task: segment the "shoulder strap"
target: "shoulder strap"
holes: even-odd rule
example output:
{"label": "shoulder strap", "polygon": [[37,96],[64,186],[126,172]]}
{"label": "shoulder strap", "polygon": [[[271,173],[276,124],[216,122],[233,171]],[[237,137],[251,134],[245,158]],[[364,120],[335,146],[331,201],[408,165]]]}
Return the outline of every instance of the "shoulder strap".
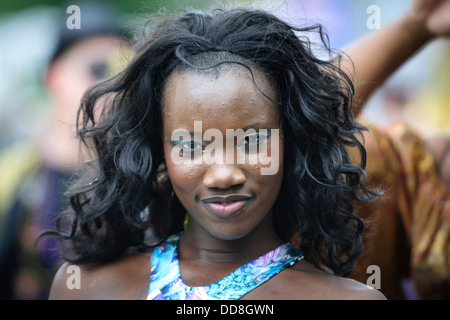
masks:
{"label": "shoulder strap", "polygon": [[209,285],[208,293],[211,298],[222,300],[237,300],[267,281],[272,278],[283,270],[293,265],[304,258],[302,252],[296,249],[291,244],[286,243],[239,268],[224,278],[215,283]]}
{"label": "shoulder strap", "polygon": [[178,257],[177,248],[178,242],[180,235],[178,234],[170,237],[161,245],[155,248],[151,257],[151,267],[149,291],[147,300],[164,300],[162,292],[179,277]]}

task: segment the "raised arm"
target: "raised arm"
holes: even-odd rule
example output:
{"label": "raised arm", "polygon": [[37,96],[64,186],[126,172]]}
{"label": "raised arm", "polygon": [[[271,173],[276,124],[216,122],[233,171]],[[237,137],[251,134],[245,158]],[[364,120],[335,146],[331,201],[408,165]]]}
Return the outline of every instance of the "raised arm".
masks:
{"label": "raised arm", "polygon": [[356,88],[353,110],[355,117],[359,114],[365,103],[371,95],[393,72],[422,47],[431,40],[438,37],[450,35],[450,0],[414,0],[410,9],[404,16],[384,29],[370,34],[353,43],[346,52],[348,57],[344,56],[341,62],[341,67],[351,76]]}

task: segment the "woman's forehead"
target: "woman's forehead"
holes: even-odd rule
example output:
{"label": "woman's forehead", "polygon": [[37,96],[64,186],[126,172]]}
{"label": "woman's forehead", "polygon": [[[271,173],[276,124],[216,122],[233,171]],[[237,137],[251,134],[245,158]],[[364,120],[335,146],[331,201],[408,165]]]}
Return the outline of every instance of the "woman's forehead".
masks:
{"label": "woman's forehead", "polygon": [[[265,104],[269,103],[270,99],[275,100],[275,90],[268,79],[265,73],[259,68],[252,67],[250,70],[240,65],[230,63],[221,65],[218,67],[205,70],[186,69],[172,72],[167,79],[163,94],[163,107],[171,106],[175,102],[205,102],[204,98],[209,102],[220,105],[229,100],[248,97],[250,99],[254,99]],[[269,99],[263,95],[270,97]],[[186,101],[187,97],[190,101]]]}
{"label": "woman's forehead", "polygon": [[277,106],[265,96],[273,97],[275,92],[264,73],[256,69],[251,72],[245,68],[240,67],[224,68],[219,71],[207,71],[187,70],[180,72],[173,72],[167,80],[163,101],[163,116],[164,122],[176,123],[196,120],[224,122],[235,122],[240,123],[252,118],[261,122],[278,122],[279,116]]}

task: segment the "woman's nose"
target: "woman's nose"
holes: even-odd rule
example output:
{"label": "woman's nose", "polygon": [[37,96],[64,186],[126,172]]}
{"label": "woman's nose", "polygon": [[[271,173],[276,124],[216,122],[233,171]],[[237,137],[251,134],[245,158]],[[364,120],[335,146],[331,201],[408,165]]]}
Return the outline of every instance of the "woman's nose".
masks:
{"label": "woman's nose", "polygon": [[211,188],[215,188],[226,189],[237,185],[241,185],[245,183],[246,177],[244,173],[240,167],[236,165],[226,164],[212,164],[208,169],[203,178],[203,183],[206,187]]}

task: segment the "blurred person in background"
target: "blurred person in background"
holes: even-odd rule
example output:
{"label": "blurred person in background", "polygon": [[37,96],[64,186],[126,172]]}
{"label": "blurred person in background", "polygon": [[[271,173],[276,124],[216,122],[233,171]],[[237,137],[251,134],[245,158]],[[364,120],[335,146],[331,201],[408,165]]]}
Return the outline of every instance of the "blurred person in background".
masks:
{"label": "blurred person in background", "polygon": [[36,236],[44,230],[53,227],[54,219],[57,213],[65,209],[69,204],[64,197],[65,185],[77,168],[82,156],[79,144],[75,137],[76,114],[85,90],[100,80],[118,71],[131,53],[126,32],[118,26],[118,13],[115,9],[100,2],[79,3],[81,22],[80,29],[69,29],[66,22],[70,14],[66,13],[66,7],[61,7],[60,35],[58,43],[44,76],[44,84],[50,98],[51,110],[49,125],[39,138],[15,144],[0,152],[0,171],[5,174],[0,184],[0,299],[46,299],[54,273],[60,262],[57,243],[50,241],[35,243]]}
{"label": "blurred person in background", "polygon": [[[379,267],[380,275],[379,289],[390,299],[450,299],[450,152],[449,83],[450,66],[447,51],[441,51],[435,60],[427,61],[428,69],[434,70],[423,89],[414,91],[406,90],[407,84],[384,88],[384,99],[379,106],[384,112],[387,120],[385,126],[360,116],[370,129],[364,137],[367,154],[367,163],[366,172],[372,184],[385,190],[384,197],[374,204],[362,204],[358,211],[361,217],[366,220],[365,250],[351,276],[364,283],[372,273],[367,271],[370,264]],[[444,1],[440,11],[448,17],[445,21],[450,21],[450,1]],[[414,105],[416,118],[407,117]],[[444,45],[439,48],[448,47],[448,39],[440,39]],[[429,121],[434,118],[439,121]]]}
{"label": "blurred person in background", "polygon": [[365,249],[358,261],[357,266],[350,277],[365,283],[372,274],[368,266],[379,267],[379,290],[390,299],[450,299],[450,137],[446,136],[425,137],[407,122],[398,122],[387,128],[383,128],[372,123],[368,125],[369,131],[364,135],[367,154],[367,163],[366,172],[372,185],[382,187],[385,195],[373,204],[361,204],[357,211],[359,216],[365,220],[366,228],[363,237]]}

